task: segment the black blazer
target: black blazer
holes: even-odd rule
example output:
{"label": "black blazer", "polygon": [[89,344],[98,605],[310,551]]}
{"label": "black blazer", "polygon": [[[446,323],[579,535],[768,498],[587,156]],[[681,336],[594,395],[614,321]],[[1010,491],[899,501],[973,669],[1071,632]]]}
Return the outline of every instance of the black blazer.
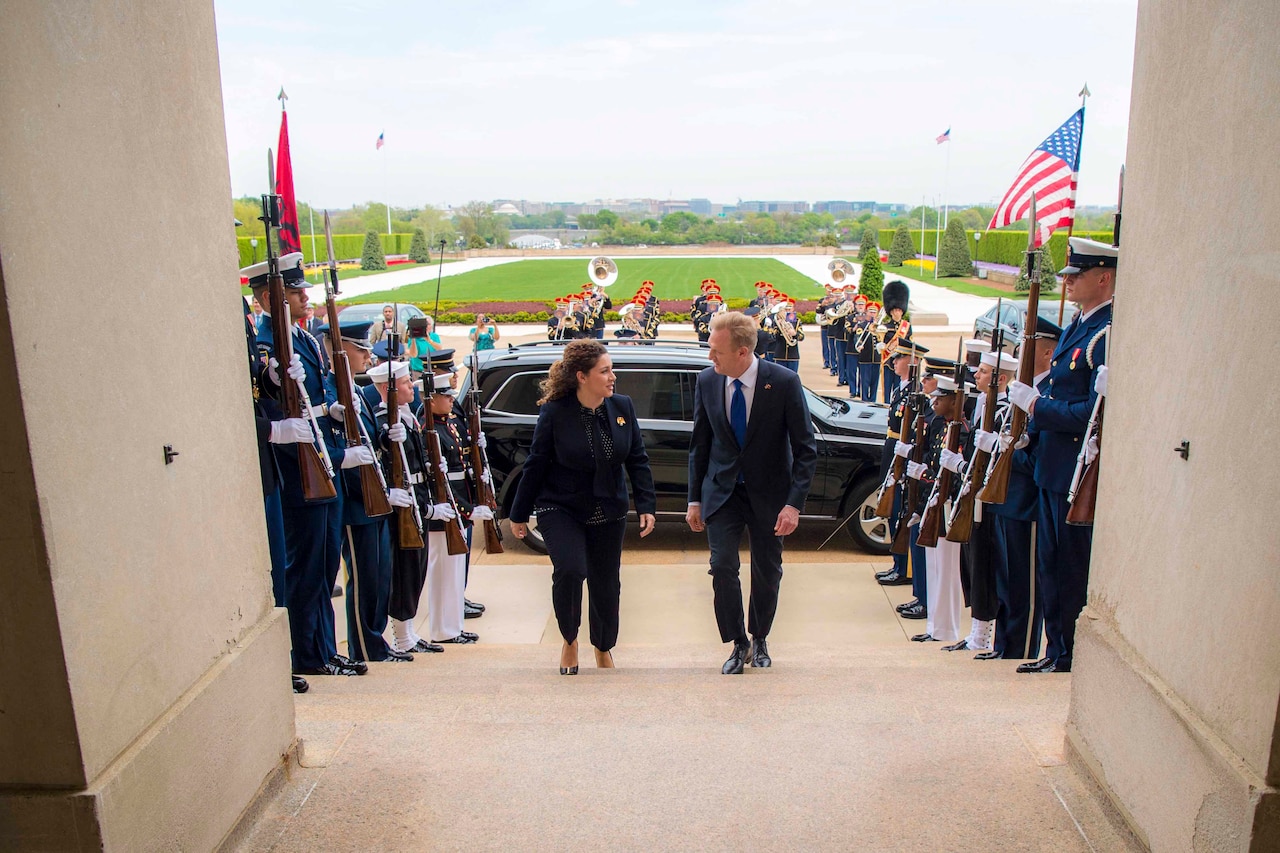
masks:
{"label": "black blazer", "polygon": [[598,500],[606,517],[620,517],[627,513],[629,504],[623,469],[630,475],[637,513],[650,515],[656,511],[656,497],[653,480],[632,401],[624,395],[616,394],[604,400],[605,420],[613,445],[613,454],[607,459],[595,459],[579,413],[581,406],[574,394],[548,402],[541,406],[530,449],[509,517],[514,523],[526,523],[535,505],[554,506],[565,510],[583,524],[590,519]]}
{"label": "black blazer", "polygon": [[727,378],[709,367],[700,372],[695,388],[694,422],[689,459],[689,502],[700,502],[703,520],[707,519],[727,501],[741,471],[755,514],[762,519],[773,519],[786,504],[802,511],[817,465],[817,452],[812,422],[799,377],[794,371],[760,359],[744,447],[739,447],[725,410],[724,394]]}

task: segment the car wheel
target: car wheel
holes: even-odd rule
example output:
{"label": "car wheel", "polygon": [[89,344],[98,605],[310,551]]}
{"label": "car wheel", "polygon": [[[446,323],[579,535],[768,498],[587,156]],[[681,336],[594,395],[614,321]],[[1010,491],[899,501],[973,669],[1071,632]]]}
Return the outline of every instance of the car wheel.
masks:
{"label": "car wheel", "polygon": [[518,540],[535,552],[541,554],[547,554],[547,549],[546,544],[537,523],[537,513],[532,513],[529,518],[527,525],[528,529],[527,535],[522,539]]}
{"label": "car wheel", "polygon": [[863,550],[874,554],[883,555],[888,554],[892,540],[887,520],[875,517],[878,500],[879,479],[874,478],[865,478],[854,487],[850,500],[846,504],[851,513],[845,525],[857,545]]}

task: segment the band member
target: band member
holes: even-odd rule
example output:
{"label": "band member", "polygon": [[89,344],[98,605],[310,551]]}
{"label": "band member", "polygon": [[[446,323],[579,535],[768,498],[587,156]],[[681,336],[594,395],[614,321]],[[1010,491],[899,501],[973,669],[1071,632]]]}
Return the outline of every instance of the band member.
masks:
{"label": "band member", "polygon": [[855,309],[856,284],[850,283],[845,286],[840,299],[831,310],[833,320],[829,334],[832,340],[832,345],[839,386],[850,386],[857,381],[847,374],[847,357],[848,327],[845,320]]}
{"label": "band member", "polygon": [[709,292],[705,299],[703,310],[695,326],[700,342],[705,342],[709,339],[711,321],[724,310],[724,303],[718,292]]}
{"label": "band member", "polygon": [[691,311],[691,319],[696,333],[700,342],[706,342],[709,336],[710,310],[706,304],[712,294],[720,297],[720,290],[715,280],[709,278],[703,280],[700,285],[701,293],[694,301]]}
{"label": "band member", "polygon": [[639,339],[642,335],[643,331],[639,321],[642,311],[641,306],[631,302],[622,306],[619,311],[622,322],[621,327],[614,332],[615,337],[622,339]]}
{"label": "band member", "polygon": [[865,314],[868,301],[864,295],[856,294],[853,300],[853,308],[842,319],[845,343],[844,348],[845,374],[851,399],[858,398],[860,391],[860,375],[858,371],[858,349],[860,342],[865,342],[863,333],[866,326]]}
{"label": "band member", "polygon": [[1010,401],[1031,416],[1030,428],[1038,434],[1035,480],[1040,492],[1037,547],[1038,579],[1045,612],[1046,657],[1018,667],[1019,672],[1071,672],[1076,621],[1086,601],[1093,526],[1067,525],[1068,492],[1098,390],[1097,377],[1104,372],[1106,351],[1105,331],[1111,323],[1119,248],[1074,236],[1069,241],[1068,264],[1060,271],[1067,300],[1079,305],[1080,313],[1064,332],[1051,358],[1047,393],[1020,382],[1010,384]]}
{"label": "band member", "polygon": [[816,321],[820,327],[820,332],[823,366],[835,375],[835,367],[832,357],[830,330],[830,319],[825,312],[837,302],[837,289],[834,284],[828,283],[824,285],[825,291],[824,295],[816,307],[815,316]]}
{"label": "band member", "polygon": [[567,301],[562,297],[556,297],[555,302],[555,307],[547,322],[547,339],[553,341],[567,340],[570,330],[566,323],[568,312]]}
{"label": "band member", "polygon": [[775,345],[775,362],[798,374],[800,361],[800,342],[804,340],[804,333],[795,310],[794,300],[784,295],[781,303],[784,307],[776,316],[777,335]]}
{"label": "band member", "polygon": [[[863,322],[857,333],[851,346],[857,353],[857,368],[859,397],[865,402],[875,402],[878,396],[881,375],[880,364],[880,356],[876,349],[878,341],[876,322],[882,308],[878,302],[870,301],[866,306],[863,316]],[[890,391],[886,388],[885,395],[889,396]],[[903,348],[900,340],[899,351]]]}
{"label": "band member", "polygon": [[590,322],[594,338],[603,339],[605,326],[605,312],[613,309],[613,303],[602,287],[596,286],[588,299]]}
{"label": "band member", "polygon": [[[910,323],[906,318],[909,302],[909,287],[899,280],[885,282],[883,290],[883,305],[887,316],[878,330],[883,346],[881,353],[894,351],[898,341],[911,339]],[[883,370],[882,384],[887,389],[892,378],[886,364]]]}

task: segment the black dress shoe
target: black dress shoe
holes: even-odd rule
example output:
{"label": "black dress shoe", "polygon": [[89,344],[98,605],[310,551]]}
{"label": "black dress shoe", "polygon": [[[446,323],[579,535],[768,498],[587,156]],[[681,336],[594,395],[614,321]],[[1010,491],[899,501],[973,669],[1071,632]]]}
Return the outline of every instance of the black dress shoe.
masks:
{"label": "black dress shoe", "polygon": [[294,693],[299,694],[306,693],[309,689],[309,684],[305,679],[297,675],[292,675],[292,689]]}
{"label": "black dress shoe", "polygon": [[472,601],[464,597],[464,607],[470,609],[475,609],[481,613],[485,612],[486,608],[483,604]]}
{"label": "black dress shoe", "polygon": [[767,668],[771,667],[771,658],[768,651],[766,638],[762,637],[755,637],[752,642],[750,666],[757,668]]}
{"label": "black dress shoe", "polygon": [[1048,669],[1054,665],[1054,659],[1046,657],[1034,662],[1021,664],[1016,668],[1016,672],[1021,673],[1037,673]]}
{"label": "black dress shoe", "polygon": [[905,619],[918,620],[927,619],[927,608],[918,601],[914,605],[900,612],[901,617]]}
{"label": "black dress shoe", "polygon": [[967,639],[963,639],[958,642],[941,647],[943,651],[952,652],[966,650],[968,649]]}
{"label": "black dress shoe", "polygon": [[910,640],[914,642],[932,642],[937,641],[928,633],[923,633],[911,636]]}
{"label": "black dress shoe", "polygon": [[472,619],[482,617],[485,611],[470,607],[464,606],[464,619]]}
{"label": "black dress shoe", "polygon": [[335,584],[331,591],[331,598],[336,598],[342,596],[343,592],[342,586]]}
{"label": "black dress shoe", "polygon": [[722,667],[722,674],[728,675],[735,674],[742,674],[746,663],[751,657],[751,646],[745,641],[735,641],[733,650],[730,656],[725,662]]}
{"label": "black dress shoe", "polygon": [[989,651],[980,652],[974,656],[974,660],[993,660],[1002,658],[1002,653],[993,650]]}
{"label": "black dress shoe", "polygon": [[1072,671],[1071,662],[1063,659],[1056,659],[1051,666],[1045,668],[1039,671],[1042,673],[1069,673]]}
{"label": "black dress shoe", "polygon": [[913,581],[904,573],[895,571],[877,580],[880,585],[891,586],[910,585]]}
{"label": "black dress shoe", "polygon": [[919,605],[922,606],[917,598],[912,600],[898,605],[895,608],[898,613],[903,613],[907,610]]}
{"label": "black dress shoe", "polygon": [[473,644],[477,641],[467,634],[463,633],[453,638],[441,640],[440,643],[445,644]]}
{"label": "black dress shoe", "polygon": [[476,642],[480,639],[478,634],[471,632],[465,631],[461,631],[459,635],[468,638],[472,642]]}
{"label": "black dress shoe", "polygon": [[888,577],[893,574],[897,573],[898,569],[896,567],[892,567],[888,569],[874,573],[877,580]]}
{"label": "black dress shoe", "polygon": [[356,671],[345,667],[337,666],[331,663],[325,663],[318,667],[312,668],[301,668],[294,670],[294,675],[303,675],[320,676],[324,675],[333,676],[341,675],[346,676],[353,676],[357,675]]}
{"label": "black dress shoe", "polygon": [[412,654],[407,652],[399,652],[389,648],[387,652],[387,656],[383,658],[382,662],[391,662],[395,663],[404,662],[411,662],[415,659]]}
{"label": "black dress shoe", "polygon": [[337,666],[353,670],[358,675],[366,675],[368,672],[368,664],[363,661],[357,661],[345,656],[338,654],[334,654],[330,659],[330,663]]}
{"label": "black dress shoe", "polygon": [[410,651],[420,653],[443,653],[443,647],[437,644],[429,642],[420,638]]}

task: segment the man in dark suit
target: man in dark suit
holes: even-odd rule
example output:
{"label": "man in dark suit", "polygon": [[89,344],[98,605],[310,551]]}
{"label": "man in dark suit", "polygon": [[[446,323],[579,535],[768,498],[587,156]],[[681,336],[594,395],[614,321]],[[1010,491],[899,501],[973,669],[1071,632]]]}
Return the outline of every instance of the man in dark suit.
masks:
{"label": "man in dark suit", "polygon": [[[758,668],[772,665],[766,641],[775,614],[782,571],[782,538],[794,531],[816,468],[817,455],[812,423],[799,378],[794,372],[755,357],[756,330],[752,319],[738,312],[726,312],[714,318],[708,345],[712,365],[701,372],[695,387],[694,421],[689,460],[689,506],[686,520],[693,531],[707,530],[716,617],[722,641],[735,643],[722,674],[741,674],[746,663]],[[744,624],[738,551],[744,527],[749,534],[751,583],[748,620]]]}

